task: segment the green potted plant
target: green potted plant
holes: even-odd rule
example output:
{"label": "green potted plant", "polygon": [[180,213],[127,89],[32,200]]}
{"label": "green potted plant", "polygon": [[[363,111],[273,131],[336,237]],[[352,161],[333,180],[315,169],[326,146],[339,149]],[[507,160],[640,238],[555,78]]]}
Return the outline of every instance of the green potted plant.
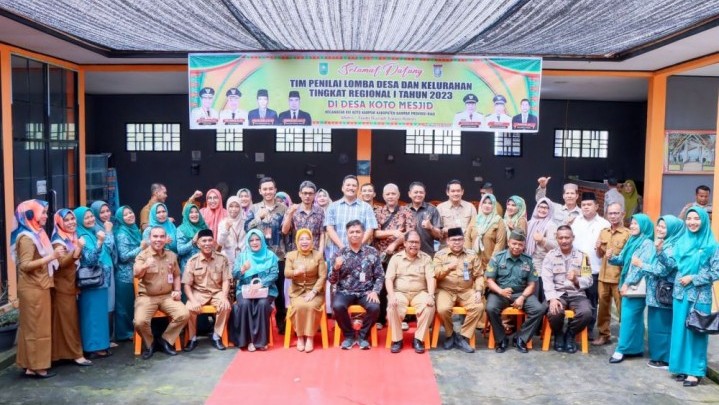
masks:
{"label": "green potted plant", "polygon": [[[16,336],[19,318],[19,310],[10,303],[8,303],[0,307],[0,351],[4,351],[10,349],[14,345]],[[5,297],[6,292],[3,292],[0,302],[3,302]]]}

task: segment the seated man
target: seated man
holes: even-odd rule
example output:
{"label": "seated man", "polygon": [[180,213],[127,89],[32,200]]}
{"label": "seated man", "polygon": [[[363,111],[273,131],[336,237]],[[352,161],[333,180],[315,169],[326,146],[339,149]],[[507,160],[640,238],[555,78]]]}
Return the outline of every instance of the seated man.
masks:
{"label": "seated man", "polygon": [[420,237],[416,230],[411,230],[404,235],[404,250],[393,255],[389,262],[385,281],[388,297],[387,317],[391,328],[392,338],[391,353],[399,353],[402,348],[402,320],[406,314],[408,305],[414,307],[417,312],[417,329],[414,335],[413,346],[416,353],[424,353],[424,337],[434,316],[434,301],[435,285],[432,267],[432,258],[420,250]]}
{"label": "seated man", "polygon": [[[480,258],[474,251],[464,248],[464,236],[461,228],[450,228],[447,232],[447,247],[437,252],[433,258],[434,270],[434,276],[437,281],[436,311],[440,318],[445,330],[445,337],[444,346],[445,350],[452,349],[455,345],[461,350],[467,353],[473,353],[474,349],[468,343],[474,334],[484,309],[483,299],[484,281]],[[455,335],[452,319],[452,309],[455,305],[464,307],[467,312],[461,330],[461,336]]]}
{"label": "seated man", "polygon": [[197,317],[204,305],[210,304],[215,307],[216,312],[214,330],[212,338],[212,345],[219,350],[226,350],[221,340],[231,307],[228,299],[228,295],[232,277],[230,272],[228,260],[223,254],[217,252],[212,230],[204,229],[198,232],[197,245],[201,250],[188,260],[182,278],[187,299],[186,306],[189,311],[188,331],[190,339],[184,350],[188,352],[194,350],[197,346],[196,334],[197,326]]}
{"label": "seated man", "polygon": [[[559,247],[548,252],[542,264],[541,275],[545,297],[549,302],[548,320],[554,336],[554,350],[561,352],[575,353],[577,349],[575,338],[575,334],[583,330],[592,320],[592,308],[584,290],[590,287],[593,283],[592,272],[586,255],[573,247],[574,235],[570,225],[561,225],[556,232],[556,239]],[[563,334],[565,316],[564,309],[571,309],[574,313],[574,317],[569,320],[566,330]]]}
{"label": "seated man", "polygon": [[142,354],[142,359],[149,359],[154,354],[155,346],[150,323],[155,312],[159,309],[170,317],[171,321],[159,341],[159,348],[167,354],[173,356],[177,354],[173,347],[174,343],[187,322],[189,315],[187,308],[181,303],[180,280],[180,273],[176,254],[164,248],[168,239],[165,229],[160,226],[156,226],[150,229],[150,245],[137,255],[133,269],[134,277],[139,278],[138,295],[135,301],[134,314],[134,326],[144,341],[146,349]]}
{"label": "seated man", "polygon": [[[384,282],[384,275],[379,254],[376,249],[362,243],[365,230],[361,220],[350,220],[346,225],[346,231],[349,246],[342,247],[333,256],[331,261],[333,265],[328,280],[332,285],[337,285],[337,289],[332,304],[333,312],[338,326],[342,330],[344,337],[341,348],[348,351],[356,342],[363,351],[371,348],[367,338],[368,333],[377,320],[380,311],[379,302],[379,293]],[[348,311],[349,305],[361,305],[366,311],[357,339],[354,338],[355,332]]]}
{"label": "seated man", "polygon": [[501,312],[510,305],[525,312],[526,318],[515,338],[517,350],[522,353],[527,353],[527,343],[534,335],[541,323],[546,310],[546,305],[539,302],[534,293],[535,285],[538,278],[538,272],[534,269],[531,257],[523,253],[526,237],[521,231],[516,230],[509,233],[508,248],[495,254],[489,262],[486,273],[487,283],[490,291],[487,301],[487,315],[491,324],[495,340],[498,344],[495,350],[498,354],[506,351],[508,342],[502,322]]}

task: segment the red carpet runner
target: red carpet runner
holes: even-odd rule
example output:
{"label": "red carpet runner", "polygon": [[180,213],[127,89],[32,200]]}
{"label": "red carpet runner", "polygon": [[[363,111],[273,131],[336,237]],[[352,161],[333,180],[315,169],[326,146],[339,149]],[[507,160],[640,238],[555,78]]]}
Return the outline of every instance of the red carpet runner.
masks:
{"label": "red carpet runner", "polygon": [[[379,346],[367,351],[360,351],[356,345],[349,352],[333,347],[323,350],[318,336],[315,340],[315,350],[308,354],[297,351],[293,343],[290,349],[283,349],[281,337],[275,334],[275,346],[264,352],[238,352],[209,398],[206,404],[226,404],[249,403],[298,405],[309,404],[317,405],[322,404],[342,405],[347,404],[440,404],[441,400],[428,353],[418,355],[410,347],[410,333],[405,333],[405,348],[400,354],[392,354],[384,346],[385,331],[380,331]],[[330,332],[330,345],[332,345],[332,336]]]}

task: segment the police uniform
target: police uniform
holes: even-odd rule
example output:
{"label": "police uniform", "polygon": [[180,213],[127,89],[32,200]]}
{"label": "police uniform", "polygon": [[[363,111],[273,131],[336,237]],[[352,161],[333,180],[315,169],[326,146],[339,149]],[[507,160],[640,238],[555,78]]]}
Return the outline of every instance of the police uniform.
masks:
{"label": "police uniform", "polygon": [[607,342],[611,335],[610,328],[612,300],[614,301],[617,312],[618,318],[621,319],[621,296],[619,292],[619,280],[622,267],[610,264],[606,255],[606,250],[611,249],[615,254],[621,251],[631,235],[628,228],[621,225],[617,229],[607,228],[603,229],[599,235],[599,240],[600,244],[597,251],[602,260],[598,278],[598,297],[597,320],[598,337],[607,339]]}
{"label": "police uniform", "polygon": [[[469,128],[479,128],[483,126],[483,113],[476,111],[470,112],[465,110],[454,115],[453,124],[454,127]],[[478,100],[476,95],[470,93],[466,95],[463,99],[465,104],[472,103],[476,104]]]}
{"label": "police uniform", "polygon": [[519,297],[524,295],[525,299],[522,309],[527,316],[516,336],[525,343],[529,342],[539,326],[546,311],[546,305],[539,302],[535,295],[524,293],[529,283],[535,283],[538,279],[538,271],[534,269],[531,257],[523,253],[514,258],[507,249],[495,254],[489,262],[485,275],[487,279],[493,279],[500,289],[512,288],[511,300],[491,290],[487,300],[487,315],[492,326],[493,331],[496,342],[505,342],[506,337],[502,321],[501,312],[508,307]]}
{"label": "police uniform", "polygon": [[[592,274],[587,255],[578,250],[573,248],[571,252],[565,256],[558,247],[548,252],[543,262],[541,273],[544,292],[547,301],[557,298],[564,308],[574,311],[574,317],[569,320],[566,335],[573,340],[575,334],[587,327],[592,320],[592,306],[584,290],[590,287],[593,283]],[[562,334],[565,316],[563,310],[555,314],[547,313],[549,323],[555,336]],[[571,270],[577,277],[577,284],[567,279],[567,274]]]}
{"label": "police uniform", "polygon": [[[223,335],[230,310],[229,306],[220,312],[219,308],[220,304],[228,299],[227,295],[232,278],[227,258],[223,254],[213,251],[209,259],[204,256],[202,252],[193,255],[187,262],[182,278],[182,283],[191,289],[194,300],[202,306],[210,303],[217,311],[215,319],[214,332],[218,337]],[[189,312],[188,331],[190,337],[196,337],[197,317],[200,312],[191,311],[189,298],[186,305]],[[223,291],[223,285],[226,281],[228,286],[227,291]]]}
{"label": "police uniform", "polygon": [[398,302],[396,306],[388,305],[387,310],[387,318],[390,325],[392,335],[391,338],[394,343],[402,340],[402,332],[401,323],[406,313],[408,305],[414,307],[417,311],[417,328],[414,335],[415,339],[422,341],[434,316],[435,308],[426,304],[433,300],[427,281],[427,277],[433,277],[432,258],[426,253],[419,251],[417,257],[410,259],[404,250],[393,255],[389,262],[385,278],[386,282],[393,286],[394,295]]}
{"label": "police uniform", "polygon": [[153,258],[153,263],[139,280],[138,289],[138,295],[135,301],[134,316],[134,325],[147,347],[151,347],[154,340],[150,325],[153,314],[159,309],[170,317],[171,321],[162,336],[164,340],[172,345],[175,341],[186,324],[189,316],[188,310],[181,301],[175,301],[171,296],[175,278],[180,277],[180,271],[177,262],[177,255],[169,250],[164,250],[160,253],[156,253],[152,248],[145,248],[136,258],[134,267],[145,267],[146,260]]}
{"label": "police uniform", "polygon": [[[435,254],[433,261],[434,269],[434,276],[437,281],[436,311],[445,329],[445,335],[448,339],[453,333],[452,310],[453,306],[462,306],[468,311],[461,329],[461,335],[469,340],[474,334],[484,309],[484,302],[476,303],[475,297],[477,293],[483,294],[484,288],[484,278],[479,256],[473,251],[465,248],[459,253],[452,252],[450,248],[444,248]],[[447,267],[457,262],[459,263],[453,270]],[[466,278],[464,272],[464,266],[467,266],[468,273]]]}

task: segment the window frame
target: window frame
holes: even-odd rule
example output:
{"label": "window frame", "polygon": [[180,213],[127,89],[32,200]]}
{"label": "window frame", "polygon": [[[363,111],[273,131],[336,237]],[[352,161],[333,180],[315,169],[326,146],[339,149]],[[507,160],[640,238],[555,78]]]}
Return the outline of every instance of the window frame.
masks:
{"label": "window frame", "polygon": [[[127,152],[178,152],[182,151],[182,125],[178,122],[127,122],[125,125],[125,148]],[[145,127],[149,125],[152,130],[150,140],[144,139],[149,133]],[[129,126],[134,125],[136,131],[132,133],[134,138],[133,140],[130,139],[131,132]],[[159,125],[162,129],[171,128],[169,132],[162,131],[158,133],[157,129]],[[165,147],[157,148],[157,144],[162,145],[170,144],[169,148]],[[143,134],[143,140],[137,140],[137,134]],[[167,140],[163,139],[165,135],[169,135],[171,139]],[[137,131],[138,127],[143,126],[143,131]],[[131,142],[134,144],[134,148],[130,148]],[[140,147],[137,145],[143,145]]]}
{"label": "window frame", "polygon": [[[462,134],[461,130],[455,129],[434,129],[418,128],[416,129],[407,129],[405,132],[405,144],[404,150],[406,155],[433,155],[460,156],[462,153]],[[423,137],[422,142],[417,142],[418,137]],[[426,139],[429,135],[431,138],[428,143]],[[423,149],[417,152],[417,148]],[[412,147],[414,151],[409,150]],[[455,153],[454,148],[457,148]]]}

